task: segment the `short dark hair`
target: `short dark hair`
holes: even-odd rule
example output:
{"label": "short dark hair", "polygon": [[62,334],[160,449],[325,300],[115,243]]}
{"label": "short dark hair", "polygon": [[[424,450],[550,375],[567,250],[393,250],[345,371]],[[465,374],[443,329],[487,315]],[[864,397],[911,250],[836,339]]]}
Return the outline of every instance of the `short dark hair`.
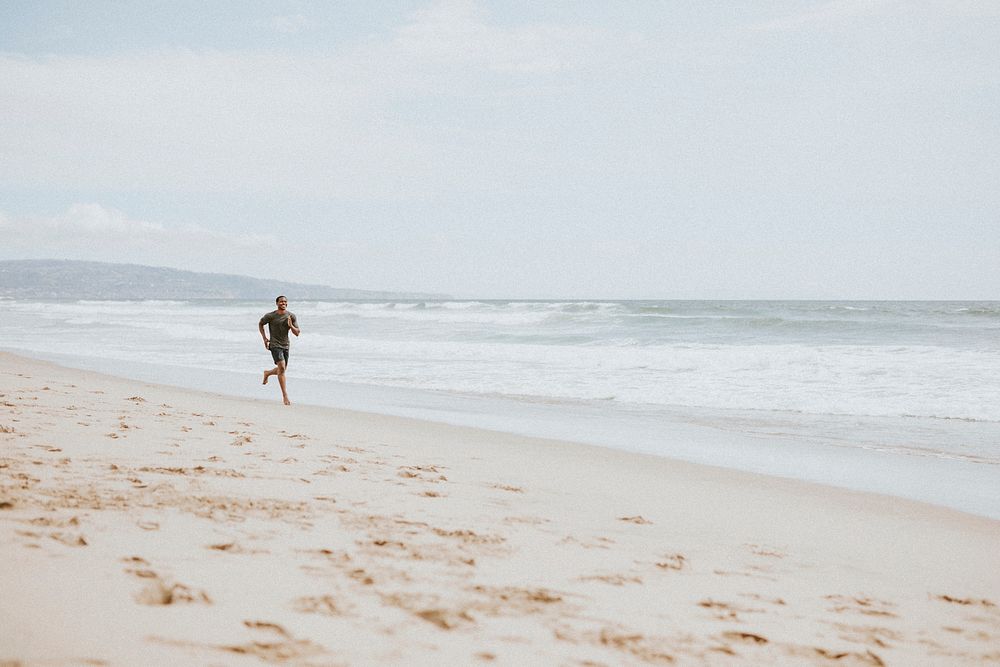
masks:
{"label": "short dark hair", "polygon": [[286,299],[287,301],[287,297],[283,295],[280,295],[275,298],[275,301],[276,305],[278,301],[282,299]]}

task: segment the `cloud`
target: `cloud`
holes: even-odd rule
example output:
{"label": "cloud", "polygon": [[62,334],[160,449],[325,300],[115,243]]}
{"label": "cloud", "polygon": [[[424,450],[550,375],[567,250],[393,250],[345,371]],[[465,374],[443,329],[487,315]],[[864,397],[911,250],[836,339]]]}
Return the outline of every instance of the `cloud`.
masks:
{"label": "cloud", "polygon": [[413,15],[411,21],[397,30],[393,44],[400,52],[425,60],[467,67],[480,67],[497,72],[508,72],[526,74],[544,74],[583,67],[600,59],[609,43],[617,40],[618,35],[589,27],[553,24],[541,24],[506,27],[490,24],[481,9],[473,2],[462,0],[437,3]]}
{"label": "cloud", "polygon": [[0,117],[8,130],[0,179],[11,185],[219,192],[262,191],[335,196],[389,189],[402,171],[420,176],[420,145],[373,118],[369,94],[342,64],[331,58],[212,52],[170,51],[95,58],[67,57],[33,59],[0,57],[0,81],[5,81]]}
{"label": "cloud", "polygon": [[[0,181],[9,187],[183,192],[260,193],[328,198],[428,199],[443,193],[494,188],[513,164],[528,164],[533,154],[518,154],[518,150],[542,151],[516,136],[501,136],[475,108],[494,99],[534,99],[555,94],[548,79],[552,73],[590,66],[617,55],[615,38],[592,29],[546,24],[510,27],[494,25],[470,3],[442,3],[418,13],[397,30],[324,53],[255,52],[172,49],[93,56],[22,56],[0,53],[0,123],[4,128]],[[296,14],[277,23],[291,29],[307,22]]]}
{"label": "cloud", "polygon": [[205,265],[233,264],[229,260],[235,258],[238,264],[245,264],[248,257],[258,257],[280,251],[281,245],[275,237],[257,234],[230,234],[214,231],[192,224],[173,226],[129,218],[124,212],[92,203],[76,203],[65,212],[51,216],[16,216],[0,213],[0,232],[5,240],[3,254],[9,258],[33,258],[62,257],[100,261],[133,262],[205,269]]}
{"label": "cloud", "polygon": [[833,25],[856,18],[873,14],[886,5],[886,0],[831,0],[824,3],[774,19],[755,23],[747,28],[752,31],[771,32],[782,32]]}
{"label": "cloud", "polygon": [[312,28],[314,23],[300,12],[300,14],[273,16],[269,22],[269,26],[276,31],[285,34],[296,34]]}

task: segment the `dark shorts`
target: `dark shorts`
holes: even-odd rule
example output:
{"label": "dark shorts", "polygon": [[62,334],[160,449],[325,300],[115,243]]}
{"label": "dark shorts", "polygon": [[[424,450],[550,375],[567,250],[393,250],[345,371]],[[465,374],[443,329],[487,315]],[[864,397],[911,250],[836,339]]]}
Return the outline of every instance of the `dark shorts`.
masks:
{"label": "dark shorts", "polygon": [[275,364],[277,364],[281,361],[284,361],[286,368],[289,362],[289,349],[285,348],[271,347],[270,351]]}

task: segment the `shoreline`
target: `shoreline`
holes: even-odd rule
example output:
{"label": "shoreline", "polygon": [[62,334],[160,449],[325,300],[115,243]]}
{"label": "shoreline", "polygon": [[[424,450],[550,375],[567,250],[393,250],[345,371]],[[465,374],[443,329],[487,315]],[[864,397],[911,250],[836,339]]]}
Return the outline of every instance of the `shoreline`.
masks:
{"label": "shoreline", "polygon": [[7,566],[0,576],[0,661],[67,664],[285,663],[290,664],[575,664],[587,661],[608,664],[940,664],[1000,662],[1000,522],[935,505],[595,446],[332,408],[226,396],[124,379],[0,352],[3,454],[0,471],[0,543]]}
{"label": "shoreline", "polygon": [[[956,443],[1000,437],[1000,425],[976,424],[975,432],[966,432],[970,425],[953,424],[929,437],[932,428],[943,429],[939,424],[910,424],[906,418],[818,415],[723,413],[706,409],[673,409],[652,413],[596,404],[538,402],[398,388],[357,385],[298,377],[293,372],[292,397],[298,406],[328,407],[369,414],[387,415],[644,454],[664,458],[917,501],[1000,520],[1000,476],[996,464],[960,457],[958,447],[952,454],[925,448],[943,438]],[[276,390],[261,392],[259,374],[118,361],[116,377],[253,400],[268,400]],[[103,374],[108,360],[10,350],[14,355]],[[899,447],[917,435],[927,441]],[[307,403],[298,403],[297,396],[308,396]]]}

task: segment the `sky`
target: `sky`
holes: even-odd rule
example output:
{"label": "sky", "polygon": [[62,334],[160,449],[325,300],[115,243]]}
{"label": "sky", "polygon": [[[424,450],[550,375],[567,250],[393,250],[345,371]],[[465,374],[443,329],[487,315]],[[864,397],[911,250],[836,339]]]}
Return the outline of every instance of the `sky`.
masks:
{"label": "sky", "polygon": [[729,299],[1000,299],[1000,2],[963,0],[684,1],[384,0],[379,2],[150,0],[137,2],[4,0],[0,13],[0,259],[55,258],[136,263],[355,288],[444,293],[464,298]]}

